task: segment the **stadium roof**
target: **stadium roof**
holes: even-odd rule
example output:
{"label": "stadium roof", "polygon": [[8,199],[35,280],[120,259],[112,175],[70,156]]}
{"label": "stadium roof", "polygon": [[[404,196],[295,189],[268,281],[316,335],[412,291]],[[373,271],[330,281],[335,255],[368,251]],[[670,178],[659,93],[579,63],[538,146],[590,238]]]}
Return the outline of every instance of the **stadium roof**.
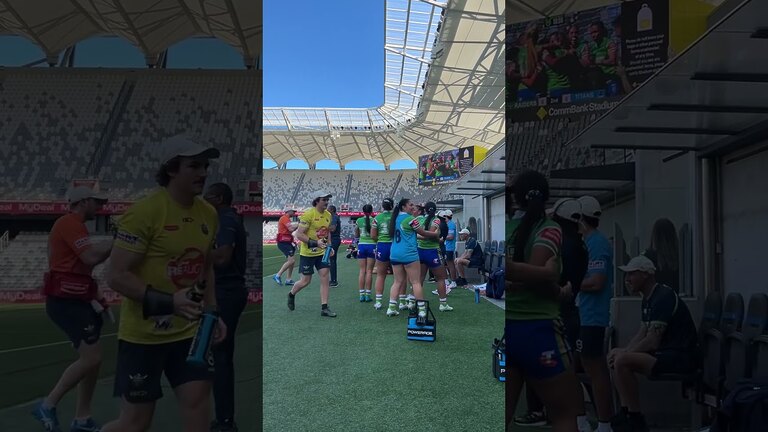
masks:
{"label": "stadium roof", "polygon": [[239,50],[247,66],[260,66],[262,35],[262,3],[251,0],[32,0],[1,0],[0,5],[0,33],[21,35],[39,46],[51,63],[55,63],[60,53],[76,43],[91,37],[101,35],[115,35],[124,38],[140,49],[146,57],[148,64],[156,64],[159,55],[173,44],[195,36],[211,36],[222,40]]}
{"label": "stadium roof", "polygon": [[753,54],[764,51],[768,33],[768,3],[763,0],[746,0],[737,5],[698,40],[629,95],[615,108],[609,111],[568,144],[595,148],[625,150],[669,150],[666,161],[689,152],[694,152],[701,156],[723,154],[763,140],[768,132],[768,109],[762,88],[768,81],[768,60],[763,56]]}
{"label": "stadium roof", "polygon": [[417,160],[418,156],[442,150],[475,145],[490,148],[502,141],[504,136],[504,82],[503,67],[504,41],[503,2],[499,0],[450,0],[446,3],[434,0],[385,0],[386,13],[384,105],[378,107],[355,109],[321,108],[264,108],[264,154],[279,165],[293,159],[300,159],[312,164],[321,160],[333,160],[343,165],[353,160],[373,160],[387,165],[399,159]]}

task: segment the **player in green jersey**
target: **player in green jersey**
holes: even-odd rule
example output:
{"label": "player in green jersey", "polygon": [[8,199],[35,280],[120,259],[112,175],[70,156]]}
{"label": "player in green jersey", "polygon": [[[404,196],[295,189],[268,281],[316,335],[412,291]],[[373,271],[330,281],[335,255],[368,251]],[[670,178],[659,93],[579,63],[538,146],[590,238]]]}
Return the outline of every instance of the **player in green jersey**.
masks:
{"label": "player in green jersey", "polygon": [[392,243],[392,238],[389,229],[394,203],[393,198],[385,198],[382,202],[382,211],[373,220],[371,228],[371,239],[376,242],[375,267],[377,276],[375,285],[376,297],[374,308],[379,311],[382,307],[382,301],[386,278],[389,272],[390,266],[390,251]]}

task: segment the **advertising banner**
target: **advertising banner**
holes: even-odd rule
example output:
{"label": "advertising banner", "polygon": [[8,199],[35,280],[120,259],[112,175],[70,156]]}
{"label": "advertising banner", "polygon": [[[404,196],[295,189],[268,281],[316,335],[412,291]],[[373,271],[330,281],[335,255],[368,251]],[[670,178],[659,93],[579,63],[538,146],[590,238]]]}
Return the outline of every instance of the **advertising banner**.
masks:
{"label": "advertising banner", "polygon": [[547,118],[584,113],[603,112],[616,106],[621,98],[648,78],[668,61],[669,39],[669,0],[643,0],[625,2],[507,26],[506,41],[507,117],[514,122],[543,120]]}
{"label": "advertising banner", "polygon": [[[45,297],[40,290],[0,290],[0,304],[41,304],[45,302]],[[105,298],[109,304],[117,304],[121,302],[122,297],[118,293],[105,288],[104,293]],[[263,292],[260,290],[248,290],[248,303],[262,303]]]}
{"label": "advertising banner", "polygon": [[[0,201],[0,215],[11,215],[15,216],[24,215],[61,215],[66,214],[69,210],[69,204],[65,202],[25,201]],[[262,204],[259,202],[237,202],[232,205],[242,216],[260,216],[262,211]],[[132,202],[108,202],[99,213],[105,215],[117,215],[125,212]]]}

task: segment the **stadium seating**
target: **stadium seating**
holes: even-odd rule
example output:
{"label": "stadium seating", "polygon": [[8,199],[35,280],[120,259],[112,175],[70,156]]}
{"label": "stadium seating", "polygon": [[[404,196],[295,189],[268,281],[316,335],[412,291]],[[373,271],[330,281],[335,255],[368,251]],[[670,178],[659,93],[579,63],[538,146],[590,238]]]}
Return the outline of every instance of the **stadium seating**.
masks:
{"label": "stadium seating", "polygon": [[90,70],[81,70],[74,72],[64,70],[6,69],[0,76],[0,141],[0,194],[1,199],[49,199],[62,197],[71,179],[85,177],[90,163],[99,143],[125,79],[122,74]]}
{"label": "stadium seating", "polygon": [[768,330],[768,296],[763,293],[755,293],[750,298],[742,329],[729,334],[726,339],[727,355],[726,359],[724,387],[726,392],[733,389],[740,379],[750,377],[755,354],[753,340]]}
{"label": "stadium seating", "polygon": [[728,352],[726,342],[729,335],[741,330],[744,313],[744,302],[741,293],[730,293],[726,299],[719,328],[712,328],[703,337],[703,350],[704,358],[698,400],[715,406],[722,395],[725,375],[725,368]]}

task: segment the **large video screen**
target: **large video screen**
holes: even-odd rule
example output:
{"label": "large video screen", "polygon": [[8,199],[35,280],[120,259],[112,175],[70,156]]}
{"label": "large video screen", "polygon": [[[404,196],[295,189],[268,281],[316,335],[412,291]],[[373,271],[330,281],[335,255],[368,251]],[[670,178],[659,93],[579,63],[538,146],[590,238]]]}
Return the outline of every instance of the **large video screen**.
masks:
{"label": "large video screen", "polygon": [[423,186],[438,185],[455,181],[468,172],[478,163],[484,159],[488,149],[472,146],[470,147],[462,148],[435,153],[433,154],[420,156],[418,162],[419,178],[418,183]]}
{"label": "large video screen", "polygon": [[506,41],[507,113],[516,121],[542,120],[547,117],[599,111],[613,107],[615,103],[649,77],[667,62],[669,42],[669,0],[643,0],[626,2],[507,26]]}

